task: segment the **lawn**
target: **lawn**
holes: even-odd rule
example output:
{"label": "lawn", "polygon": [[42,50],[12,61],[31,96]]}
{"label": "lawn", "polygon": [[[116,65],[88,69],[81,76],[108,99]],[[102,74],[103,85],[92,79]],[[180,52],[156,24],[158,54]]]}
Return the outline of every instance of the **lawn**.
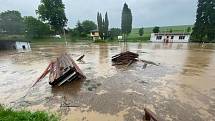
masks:
{"label": "lawn", "polygon": [[0,121],[58,121],[58,118],[56,116],[48,114],[49,113],[39,111],[35,112],[25,111],[16,111],[12,109],[8,108],[6,108],[0,105]]}

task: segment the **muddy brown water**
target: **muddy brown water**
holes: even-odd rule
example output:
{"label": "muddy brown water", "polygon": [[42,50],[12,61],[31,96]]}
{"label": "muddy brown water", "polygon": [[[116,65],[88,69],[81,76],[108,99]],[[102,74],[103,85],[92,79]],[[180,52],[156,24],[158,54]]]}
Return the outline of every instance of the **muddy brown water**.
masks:
{"label": "muddy brown water", "polygon": [[[143,63],[139,62],[135,63],[130,66],[112,66],[111,60],[111,56],[119,53],[125,50],[125,46],[121,43],[107,44],[71,43],[69,43],[66,47],[64,43],[31,43],[32,51],[23,53],[14,51],[0,51],[0,103],[18,109],[26,109],[34,111],[41,110],[54,113],[60,117],[64,121],[141,121],[144,113],[143,109],[146,107],[150,109],[163,119],[167,121],[215,121],[215,44],[204,44],[206,45],[179,43],[172,44],[152,43],[128,43],[126,49],[139,54],[141,59],[152,61],[161,65],[158,66],[149,65],[143,70]],[[83,54],[85,54],[84,62],[76,62],[88,78],[84,81],[74,81],[70,84],[57,88],[52,88],[48,83],[48,77],[45,78],[28,92],[30,87],[40,75],[48,65],[50,61],[54,59],[66,51],[72,57],[76,59]],[[22,97],[27,93],[26,97]]]}

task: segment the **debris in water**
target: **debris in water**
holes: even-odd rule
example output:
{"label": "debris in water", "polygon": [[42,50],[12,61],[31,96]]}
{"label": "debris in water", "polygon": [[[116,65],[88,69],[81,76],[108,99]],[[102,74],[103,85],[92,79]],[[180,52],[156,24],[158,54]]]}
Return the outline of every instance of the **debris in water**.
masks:
{"label": "debris in water", "polygon": [[112,57],[112,62],[114,62],[113,66],[114,65],[128,65],[128,66],[132,64],[134,62],[138,61],[138,59],[136,59],[140,56],[138,54],[128,51],[121,53],[116,55]]}
{"label": "debris in water", "polygon": [[84,59],[85,55],[83,55],[77,59],[77,61],[82,62],[83,62],[83,57]]}
{"label": "debris in water", "polygon": [[164,121],[158,117],[150,110],[146,108],[144,109],[145,113],[145,117],[144,115],[143,120],[149,121],[153,120],[154,121]]}
{"label": "debris in water", "polygon": [[155,62],[144,60],[138,60],[146,64],[150,64],[153,65],[158,66],[160,65],[155,63]]}
{"label": "debris in water", "polygon": [[146,69],[147,65],[147,63],[143,63],[145,64],[143,65],[142,69]]}
{"label": "debris in water", "polygon": [[49,65],[42,75],[41,75],[33,86],[42,79],[49,73],[50,73],[49,78],[49,84],[53,86],[57,85],[60,86],[66,83],[67,82],[71,82],[73,80],[85,79],[86,78],[80,69],[76,64],[72,58],[67,54],[63,54],[59,57],[58,57],[56,61],[50,63]]}

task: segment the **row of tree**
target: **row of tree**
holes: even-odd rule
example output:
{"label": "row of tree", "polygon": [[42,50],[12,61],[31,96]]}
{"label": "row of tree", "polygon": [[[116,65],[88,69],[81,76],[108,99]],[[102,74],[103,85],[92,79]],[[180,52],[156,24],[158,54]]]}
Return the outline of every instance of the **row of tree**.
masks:
{"label": "row of tree", "polygon": [[31,16],[22,17],[20,12],[18,11],[6,11],[1,13],[0,14],[0,33],[2,34],[17,35],[22,34],[26,34],[27,37],[38,38],[46,36],[52,33],[52,32],[49,25]]}
{"label": "row of tree", "polygon": [[108,15],[106,11],[105,17],[103,20],[102,14],[98,12],[97,14],[97,18],[98,28],[100,38],[103,39],[103,40],[108,38],[109,35],[108,31],[109,33],[109,24]]}
{"label": "row of tree", "polygon": [[25,33],[30,37],[40,37],[49,35],[50,33],[59,34],[63,33],[65,29],[63,28],[65,27],[67,23],[67,19],[65,13],[65,6],[62,2],[62,0],[41,0],[41,2],[39,6],[38,5],[38,10],[36,10],[36,13],[39,17],[39,19],[37,19],[33,17],[22,17],[19,11],[7,11],[0,13],[0,33],[9,34],[21,34]]}

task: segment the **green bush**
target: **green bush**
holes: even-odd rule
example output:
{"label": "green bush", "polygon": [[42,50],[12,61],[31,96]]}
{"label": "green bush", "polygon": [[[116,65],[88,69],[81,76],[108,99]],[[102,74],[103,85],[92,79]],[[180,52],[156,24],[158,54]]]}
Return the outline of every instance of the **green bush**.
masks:
{"label": "green bush", "polygon": [[33,113],[29,111],[14,111],[14,110],[10,108],[6,108],[0,105],[0,121],[58,121],[58,118],[57,117],[53,115],[49,115],[48,113],[40,111],[34,112]]}

